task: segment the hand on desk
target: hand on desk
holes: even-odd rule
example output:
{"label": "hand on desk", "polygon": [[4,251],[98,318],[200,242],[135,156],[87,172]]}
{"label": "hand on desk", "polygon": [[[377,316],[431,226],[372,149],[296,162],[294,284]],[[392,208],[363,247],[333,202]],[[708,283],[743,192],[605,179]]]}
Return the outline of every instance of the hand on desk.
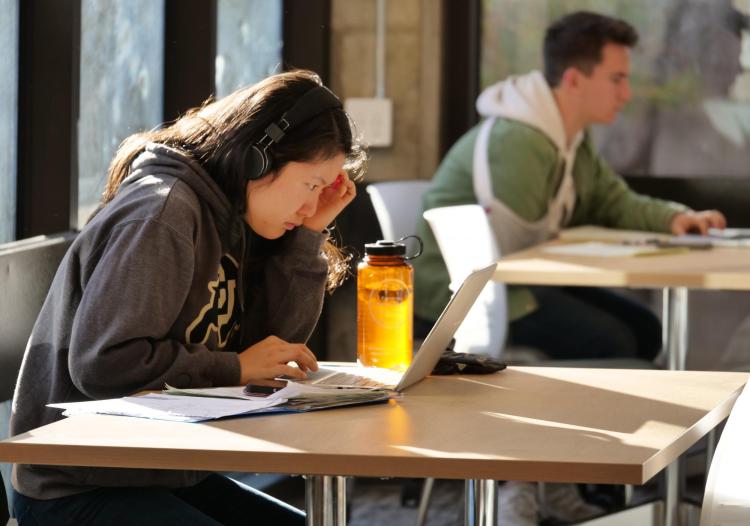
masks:
{"label": "hand on desk", "polygon": [[705,211],[688,211],[679,213],[673,216],[670,227],[672,234],[677,235],[683,235],[689,233],[694,233],[704,235],[708,235],[708,228],[717,228],[722,229],[726,227],[726,220],[722,213],[716,210],[707,210]]}
{"label": "hand on desk", "polygon": [[[246,384],[251,381],[263,380],[265,385],[283,384],[272,379],[283,376],[304,379],[308,370],[316,371],[318,367],[316,358],[310,350],[303,344],[297,344],[289,343],[275,336],[270,336],[239,353],[241,372],[240,384]],[[297,366],[289,365],[291,361],[296,362]]]}

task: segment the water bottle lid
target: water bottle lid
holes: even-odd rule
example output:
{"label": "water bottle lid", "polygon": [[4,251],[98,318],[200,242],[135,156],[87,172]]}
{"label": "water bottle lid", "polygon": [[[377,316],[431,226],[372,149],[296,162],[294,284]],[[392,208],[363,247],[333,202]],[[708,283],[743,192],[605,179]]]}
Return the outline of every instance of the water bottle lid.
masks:
{"label": "water bottle lid", "polygon": [[[396,241],[384,240],[379,240],[375,243],[365,244],[365,255],[403,256],[407,260],[413,259],[421,255],[423,248],[422,240],[417,236],[413,235],[411,236],[406,236]],[[418,249],[415,254],[407,257],[406,254],[407,246],[401,242],[412,238],[418,242]]]}
{"label": "water bottle lid", "polygon": [[406,256],[406,248],[405,244],[387,240],[379,240],[375,243],[365,244],[365,254],[370,255]]}

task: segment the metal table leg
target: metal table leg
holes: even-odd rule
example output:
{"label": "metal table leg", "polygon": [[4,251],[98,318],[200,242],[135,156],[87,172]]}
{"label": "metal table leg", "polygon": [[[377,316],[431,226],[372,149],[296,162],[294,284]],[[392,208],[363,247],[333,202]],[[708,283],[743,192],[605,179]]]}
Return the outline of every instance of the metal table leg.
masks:
{"label": "metal table leg", "polygon": [[688,338],[688,289],[684,287],[677,287],[673,288],[664,288],[663,293],[663,346],[665,350],[667,359],[667,369],[672,370],[685,370]]}
{"label": "metal table leg", "polygon": [[347,521],[347,478],[343,476],[335,476],[336,488],[336,506],[337,526],[345,526]]}
{"label": "metal table leg", "polygon": [[305,476],[306,485],[305,489],[306,519],[307,526],[344,526],[346,522],[346,477],[340,476],[315,476]]}
{"label": "metal table leg", "polygon": [[497,515],[496,510],[498,493],[497,492],[497,482],[493,480],[467,480],[465,486],[465,526],[495,526],[497,521]]}
{"label": "metal table leg", "polygon": [[[663,347],[666,353],[666,359],[667,368],[671,370],[685,370],[686,363],[688,336],[688,290],[685,286],[663,289]],[[678,457],[666,470],[665,526],[679,526],[681,520],[680,515],[680,487],[681,483],[680,470],[680,461]]]}
{"label": "metal table leg", "polygon": [[416,526],[424,526],[426,520],[431,494],[435,479],[430,477],[425,479],[421,493],[417,515]]}

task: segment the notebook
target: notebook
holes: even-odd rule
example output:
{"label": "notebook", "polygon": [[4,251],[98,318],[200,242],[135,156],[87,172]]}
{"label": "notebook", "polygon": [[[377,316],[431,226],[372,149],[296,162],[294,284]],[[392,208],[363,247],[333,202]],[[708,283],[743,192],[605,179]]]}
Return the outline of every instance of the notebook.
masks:
{"label": "notebook", "polygon": [[392,389],[399,392],[420,381],[430,374],[458,328],[495,270],[497,265],[493,264],[484,268],[472,272],[464,281],[452,297],[415,355],[410,366],[404,372],[375,367],[367,367],[351,364],[322,364],[316,372],[308,371],[306,383],[325,386],[354,387],[374,387]]}

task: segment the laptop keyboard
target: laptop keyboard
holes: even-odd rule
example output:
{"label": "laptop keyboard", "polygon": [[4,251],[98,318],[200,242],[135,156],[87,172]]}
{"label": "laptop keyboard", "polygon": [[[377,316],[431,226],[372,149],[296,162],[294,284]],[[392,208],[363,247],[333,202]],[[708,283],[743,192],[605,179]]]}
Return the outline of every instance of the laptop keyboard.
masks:
{"label": "laptop keyboard", "polygon": [[375,368],[363,368],[356,369],[359,374],[345,372],[327,368],[320,368],[317,372],[308,371],[308,377],[307,382],[316,385],[354,387],[391,388],[398,384],[398,382],[402,376],[402,373],[392,370]]}

